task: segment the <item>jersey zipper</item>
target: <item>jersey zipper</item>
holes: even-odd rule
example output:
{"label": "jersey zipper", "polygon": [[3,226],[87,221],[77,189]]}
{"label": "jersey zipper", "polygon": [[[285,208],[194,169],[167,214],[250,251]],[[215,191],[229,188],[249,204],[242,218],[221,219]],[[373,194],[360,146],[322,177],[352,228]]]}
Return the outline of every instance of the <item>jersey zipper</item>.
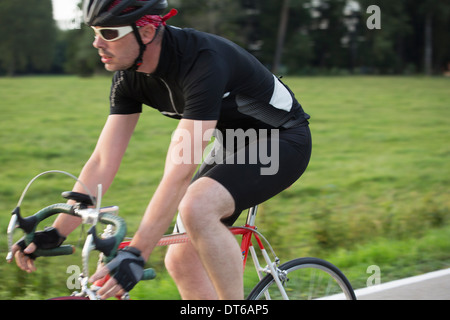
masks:
{"label": "jersey zipper", "polygon": [[169,93],[169,97],[171,102],[172,108],[177,116],[182,116],[177,110],[174,102],[173,95],[172,91],[167,83],[164,79],[160,78],[160,79],[166,87]]}

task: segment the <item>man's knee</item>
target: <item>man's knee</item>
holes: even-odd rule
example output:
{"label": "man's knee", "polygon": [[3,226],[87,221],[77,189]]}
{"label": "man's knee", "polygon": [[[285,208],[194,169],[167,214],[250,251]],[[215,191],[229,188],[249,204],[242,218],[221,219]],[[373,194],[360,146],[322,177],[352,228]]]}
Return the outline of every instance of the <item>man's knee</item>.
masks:
{"label": "man's knee", "polygon": [[187,275],[186,273],[190,273],[194,270],[200,265],[200,261],[198,255],[193,247],[189,242],[184,244],[177,244],[169,246],[167,253],[164,260],[165,266],[171,276],[176,279],[183,277]]}
{"label": "man's knee", "polygon": [[211,206],[211,196],[208,192],[208,190],[202,189],[202,187],[198,185],[191,185],[187,190],[186,194],[181,201],[178,208],[181,219],[184,226],[188,229],[192,229],[193,227],[197,227],[204,221],[212,217],[207,213],[214,210],[213,206]]}
{"label": "man's knee", "polygon": [[204,223],[208,224],[215,221],[219,222],[221,219],[230,215],[234,212],[234,201],[233,199],[226,189],[214,180],[206,178],[201,178],[189,187],[179,206],[179,210],[183,223],[188,229],[194,227],[201,227],[203,222]]}
{"label": "man's knee", "polygon": [[202,214],[202,208],[201,204],[202,200],[191,196],[187,193],[183,199],[180,203],[178,208],[180,217],[181,218],[181,222],[186,230],[192,229],[193,226],[199,221]]}
{"label": "man's knee", "polygon": [[183,251],[178,249],[180,249],[178,245],[174,245],[170,246],[165,257],[164,263],[166,268],[173,278],[174,277],[182,272],[181,269],[185,267],[184,266],[186,261],[183,257]]}
{"label": "man's knee", "polygon": [[189,187],[185,195],[181,201],[178,208],[179,212],[183,213],[183,215],[190,215],[188,216],[194,215],[200,211],[201,211],[203,207],[202,204],[204,201],[204,197],[200,195],[191,193],[189,189]]}

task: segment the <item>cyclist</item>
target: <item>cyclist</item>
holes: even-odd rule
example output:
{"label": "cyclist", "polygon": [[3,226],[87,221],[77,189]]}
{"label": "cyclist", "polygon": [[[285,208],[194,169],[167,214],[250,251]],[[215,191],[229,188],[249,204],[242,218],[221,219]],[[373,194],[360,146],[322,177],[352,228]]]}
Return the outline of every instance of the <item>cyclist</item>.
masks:
{"label": "cyclist", "polygon": [[[235,44],[220,37],[190,29],[182,29],[167,25],[166,21],[177,13],[173,9],[165,16],[160,16],[168,5],[166,0],[85,0],[83,8],[85,22],[95,31],[95,46],[106,69],[114,72],[110,96],[110,114],[93,153],[80,174],[80,180],[93,190],[100,182],[105,192],[112,183],[141,113],[143,104],[157,108],[162,114],[180,120],[169,146],[163,175],[129,247],[123,249],[111,263],[95,272],[91,280],[99,279],[109,272],[113,277],[99,292],[103,299],[132,289],[141,277],[144,261],[148,259],[156,243],[167,230],[178,211],[176,231],[187,231],[192,241],[187,244],[172,245],[165,258],[166,267],[176,283],[183,299],[243,299],[242,260],[239,245],[227,228],[235,222],[241,211],[269,199],[294,183],[304,172],[309,162],[311,151],[311,140],[307,115],[291,91],[250,54]],[[79,219],[66,215],[59,215],[52,230],[43,232],[36,240],[39,246],[56,246],[79,225]],[[33,243],[26,248],[15,246],[17,264],[25,270],[32,271],[35,267],[30,255],[37,246]],[[199,159],[214,133],[216,145],[198,170]],[[243,134],[245,143],[229,143],[240,139]],[[76,184],[73,191],[83,192],[82,187]]]}

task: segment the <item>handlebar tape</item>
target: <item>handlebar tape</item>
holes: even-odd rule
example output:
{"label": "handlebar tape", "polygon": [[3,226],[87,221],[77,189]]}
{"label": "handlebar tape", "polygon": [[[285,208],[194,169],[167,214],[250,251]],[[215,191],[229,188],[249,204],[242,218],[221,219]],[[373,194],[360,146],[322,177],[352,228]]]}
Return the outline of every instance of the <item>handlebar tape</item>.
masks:
{"label": "handlebar tape", "polygon": [[26,235],[24,240],[27,247],[34,240],[35,232],[37,227],[40,222],[53,215],[61,213],[65,213],[75,215],[74,211],[73,206],[66,204],[60,204],[55,204],[47,207],[41,210],[32,216],[26,218],[22,218],[20,214],[19,209],[16,213],[18,218],[19,229],[20,228],[25,231]]}
{"label": "handlebar tape", "polygon": [[63,245],[61,246],[56,248],[48,249],[38,249],[33,252],[33,255],[37,257],[48,257],[53,256],[70,255],[74,253],[75,251],[75,247],[71,245]]}
{"label": "handlebar tape", "polygon": [[153,268],[149,268],[144,270],[144,273],[141,280],[151,280],[155,278],[156,278],[156,273],[154,269]]}
{"label": "handlebar tape", "polygon": [[[25,218],[21,218],[19,207],[14,212],[18,218],[19,227],[24,230],[26,234],[24,239],[27,246],[32,243],[34,238],[36,229],[39,223],[44,220],[53,215],[63,213],[78,216],[75,212],[74,207],[68,204],[60,203],[44,208],[32,216]],[[126,234],[126,224],[122,218],[106,212],[100,215],[99,220],[101,223],[114,225],[116,229],[114,236],[116,247],[109,253],[108,258],[111,259],[117,252],[117,246],[124,238]],[[72,254],[76,249],[70,245],[64,245],[59,247],[51,249],[38,249],[33,253],[35,257],[43,256],[50,257],[48,256],[68,255]]]}

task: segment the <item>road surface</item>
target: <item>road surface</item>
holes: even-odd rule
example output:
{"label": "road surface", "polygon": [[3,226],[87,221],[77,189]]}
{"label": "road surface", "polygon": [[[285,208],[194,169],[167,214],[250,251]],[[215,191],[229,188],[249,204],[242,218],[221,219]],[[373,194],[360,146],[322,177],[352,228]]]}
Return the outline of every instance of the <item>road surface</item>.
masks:
{"label": "road surface", "polygon": [[437,271],[418,276],[412,277],[377,285],[371,287],[355,290],[358,300],[450,300],[450,269],[446,269]]}

